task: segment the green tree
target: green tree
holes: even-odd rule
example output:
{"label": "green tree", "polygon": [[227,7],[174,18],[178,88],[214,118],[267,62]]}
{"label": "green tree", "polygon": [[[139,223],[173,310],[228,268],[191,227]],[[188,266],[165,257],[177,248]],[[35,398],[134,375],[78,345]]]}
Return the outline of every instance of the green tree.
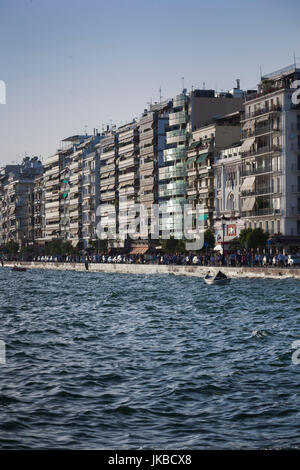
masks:
{"label": "green tree", "polygon": [[18,243],[13,240],[11,240],[5,245],[5,249],[8,254],[16,254],[18,253],[19,247]]}
{"label": "green tree", "polygon": [[269,238],[269,236],[268,232],[264,232],[259,226],[259,228],[251,229],[250,228],[244,229],[240,232],[239,240],[241,247],[249,249],[252,249],[261,248],[265,246],[268,238]]}
{"label": "green tree", "polygon": [[246,248],[248,244],[249,237],[252,231],[252,229],[248,228],[241,230],[240,234],[238,239],[241,247],[244,248]]}
{"label": "green tree", "polygon": [[174,254],[177,252],[178,248],[178,240],[172,236],[168,239],[162,240],[161,243],[162,248],[165,253],[170,254]]}
{"label": "green tree", "polygon": [[62,253],[62,241],[60,240],[53,240],[49,242],[48,242],[45,247],[45,254],[47,255],[54,256]]}
{"label": "green tree", "polygon": [[215,246],[215,238],[214,234],[212,230],[208,228],[208,229],[205,230],[204,235],[204,243],[205,243],[209,244],[207,246],[208,249],[213,249]]}

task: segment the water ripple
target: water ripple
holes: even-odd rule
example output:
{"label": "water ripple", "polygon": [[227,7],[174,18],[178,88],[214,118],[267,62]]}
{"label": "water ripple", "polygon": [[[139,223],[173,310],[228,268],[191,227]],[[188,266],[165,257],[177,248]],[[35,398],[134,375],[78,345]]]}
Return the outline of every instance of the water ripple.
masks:
{"label": "water ripple", "polygon": [[255,448],[299,448],[299,387],[300,366],[292,364],[292,343],[299,338],[299,282],[295,280],[249,279],[234,279],[229,289],[207,286],[202,279],[167,275],[157,276],[45,271],[33,270],[19,275],[3,268],[0,272],[1,287],[0,318],[0,339],[6,342],[7,364],[0,366],[0,406],[1,410],[0,449],[82,448],[91,449],[113,448],[117,449],[170,448],[226,449]]}

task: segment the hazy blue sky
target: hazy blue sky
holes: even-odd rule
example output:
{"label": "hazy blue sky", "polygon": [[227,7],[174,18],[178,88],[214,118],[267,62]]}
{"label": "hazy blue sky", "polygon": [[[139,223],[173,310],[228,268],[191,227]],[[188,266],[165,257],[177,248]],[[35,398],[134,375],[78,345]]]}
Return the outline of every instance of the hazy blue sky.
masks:
{"label": "hazy blue sky", "polygon": [[186,0],[0,0],[0,80],[5,80],[7,88],[7,105],[0,105],[0,164],[21,159],[25,152],[46,157],[55,152],[62,138],[84,131],[86,125],[89,132],[111,121],[118,124],[139,115],[150,100],[158,100],[161,85],[163,98],[171,97],[181,91],[181,77],[185,76],[185,86],[189,89],[192,85],[202,87],[204,81],[207,88],[231,89],[236,78],[240,78],[242,88],[254,87],[259,79],[259,66],[267,73],[292,63],[294,51],[300,58],[300,2],[296,0],[239,0],[215,1]]}

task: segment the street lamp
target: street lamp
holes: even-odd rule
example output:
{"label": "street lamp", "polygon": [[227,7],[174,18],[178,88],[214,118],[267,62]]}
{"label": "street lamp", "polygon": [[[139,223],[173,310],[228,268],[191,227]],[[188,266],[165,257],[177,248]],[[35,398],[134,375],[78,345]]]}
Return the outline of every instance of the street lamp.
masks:
{"label": "street lamp", "polygon": [[224,266],[225,262],[225,258],[224,245],[225,231],[226,223],[226,219],[223,213],[222,219],[221,217],[222,223],[223,240],[222,243],[222,263]]}

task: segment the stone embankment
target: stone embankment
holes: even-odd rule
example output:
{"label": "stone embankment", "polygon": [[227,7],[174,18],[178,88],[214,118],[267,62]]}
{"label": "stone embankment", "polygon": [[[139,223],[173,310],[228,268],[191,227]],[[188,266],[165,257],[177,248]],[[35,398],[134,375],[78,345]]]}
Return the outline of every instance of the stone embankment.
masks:
{"label": "stone embankment", "polygon": [[[141,274],[145,275],[162,274],[167,274],[189,276],[204,277],[208,271],[215,273],[221,268],[215,267],[192,266],[174,265],[138,264],[128,264],[90,263],[88,272],[101,272],[125,274]],[[234,278],[244,277],[251,278],[300,278],[300,268],[261,268],[257,267],[253,268],[247,267],[221,267],[222,271],[228,276]],[[59,270],[82,271],[86,271],[84,263],[69,263],[47,262],[9,262],[5,261],[4,267],[12,267],[15,265],[20,265],[30,269],[48,269]]]}

